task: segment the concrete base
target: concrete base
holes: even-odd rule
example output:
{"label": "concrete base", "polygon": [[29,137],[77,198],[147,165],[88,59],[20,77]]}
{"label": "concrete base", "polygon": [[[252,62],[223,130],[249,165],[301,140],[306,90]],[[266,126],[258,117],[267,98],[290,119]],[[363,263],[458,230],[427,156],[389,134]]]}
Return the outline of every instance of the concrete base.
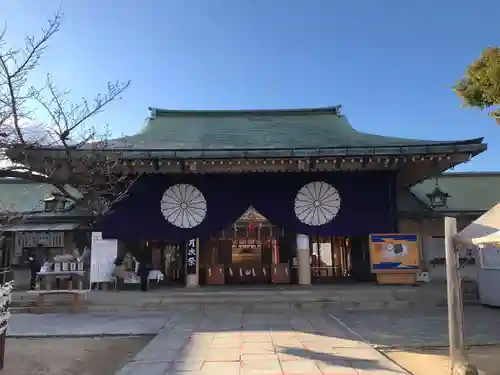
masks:
{"label": "concrete base", "polygon": [[309,244],[309,237],[305,235],[298,234],[296,239],[297,249],[298,273],[298,281],[299,285],[310,285],[311,283],[310,255]]}
{"label": "concrete base", "polygon": [[452,375],[479,375],[479,372],[476,366],[469,364],[461,364],[459,365],[455,365],[453,369],[452,370]]}
{"label": "concrete base", "polygon": [[192,275],[186,275],[186,287],[189,288],[195,288],[199,287],[198,279],[198,275],[194,274],[190,274]]}
{"label": "concrete base", "polygon": [[417,273],[405,273],[401,272],[395,273],[383,273],[381,272],[376,275],[377,279],[377,283],[383,285],[415,285],[417,281]]}

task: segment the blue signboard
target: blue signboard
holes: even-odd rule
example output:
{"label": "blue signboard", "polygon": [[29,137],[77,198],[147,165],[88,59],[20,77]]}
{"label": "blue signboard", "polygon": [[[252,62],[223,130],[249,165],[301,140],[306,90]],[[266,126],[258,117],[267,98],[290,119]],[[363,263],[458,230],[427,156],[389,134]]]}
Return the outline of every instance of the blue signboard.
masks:
{"label": "blue signboard", "polygon": [[372,271],[379,272],[395,270],[402,271],[417,271],[420,267],[420,249],[417,235],[409,234],[374,234],[370,236],[370,242]]}

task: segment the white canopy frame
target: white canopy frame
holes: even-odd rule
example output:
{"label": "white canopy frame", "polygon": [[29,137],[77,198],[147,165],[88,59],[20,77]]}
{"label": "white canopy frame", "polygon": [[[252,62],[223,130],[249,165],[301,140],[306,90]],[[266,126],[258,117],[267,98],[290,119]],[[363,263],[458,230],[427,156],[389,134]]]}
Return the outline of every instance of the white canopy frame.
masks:
{"label": "white canopy frame", "polygon": [[478,248],[493,246],[500,246],[500,203],[498,203],[484,214],[474,221],[461,231],[454,236],[453,240],[456,245],[480,247]]}

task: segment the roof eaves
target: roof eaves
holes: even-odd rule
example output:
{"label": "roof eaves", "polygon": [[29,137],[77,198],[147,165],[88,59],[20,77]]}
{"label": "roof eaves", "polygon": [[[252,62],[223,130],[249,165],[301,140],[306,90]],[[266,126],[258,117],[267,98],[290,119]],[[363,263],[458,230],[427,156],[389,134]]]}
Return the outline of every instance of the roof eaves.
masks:
{"label": "roof eaves", "polygon": [[11,177],[0,177],[0,185],[5,184],[43,184],[45,183],[35,181],[17,178]]}
{"label": "roof eaves", "polygon": [[483,214],[488,211],[487,209],[483,210],[477,209],[461,210],[453,209],[455,210],[445,209],[440,209],[438,210],[431,210],[427,212],[431,217],[453,216],[467,215],[471,216],[475,216],[475,215],[479,216]]}
{"label": "roof eaves", "polygon": [[46,222],[57,223],[78,222],[93,221],[94,217],[90,215],[63,215],[61,216],[27,216],[25,222],[32,223],[48,223]]}
{"label": "roof eaves", "polygon": [[187,149],[183,150],[175,149],[125,149],[110,148],[109,151],[121,151],[124,153],[123,157],[149,157],[156,156],[178,158],[223,158],[240,157],[245,158],[258,157],[323,157],[346,156],[395,156],[404,155],[437,154],[470,153],[474,155],[481,153],[487,149],[487,144],[480,143],[482,139],[471,140],[459,141],[452,143],[426,144],[407,145],[401,146],[369,146],[304,148],[254,148],[192,149]]}
{"label": "roof eaves", "polygon": [[440,178],[445,178],[466,177],[500,177],[500,172],[498,171],[472,171],[468,172],[444,172]]}

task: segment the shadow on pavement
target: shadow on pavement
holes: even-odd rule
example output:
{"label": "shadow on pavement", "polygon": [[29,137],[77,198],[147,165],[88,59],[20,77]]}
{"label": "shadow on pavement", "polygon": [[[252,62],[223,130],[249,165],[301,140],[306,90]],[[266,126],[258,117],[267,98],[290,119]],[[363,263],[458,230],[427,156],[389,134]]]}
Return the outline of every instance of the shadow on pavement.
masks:
{"label": "shadow on pavement", "polygon": [[222,374],[226,375],[275,374],[349,374],[370,373],[379,375],[400,374],[408,374],[386,357],[368,345],[357,340],[352,334],[322,311],[296,311],[290,310],[271,313],[251,313],[223,311],[178,313],[173,319],[170,325],[163,330],[127,365],[116,375],[165,374]]}
{"label": "shadow on pavement", "polygon": [[[389,366],[378,358],[359,358],[354,356],[348,357],[331,354],[304,349],[296,348],[284,348],[283,353],[285,353],[297,357],[310,359],[328,364],[332,366],[352,368],[359,370],[379,370],[390,371],[394,370],[394,365]],[[367,349],[356,349],[359,351],[367,352]],[[367,353],[362,353],[366,356]],[[379,357],[377,355],[373,357]]]}

